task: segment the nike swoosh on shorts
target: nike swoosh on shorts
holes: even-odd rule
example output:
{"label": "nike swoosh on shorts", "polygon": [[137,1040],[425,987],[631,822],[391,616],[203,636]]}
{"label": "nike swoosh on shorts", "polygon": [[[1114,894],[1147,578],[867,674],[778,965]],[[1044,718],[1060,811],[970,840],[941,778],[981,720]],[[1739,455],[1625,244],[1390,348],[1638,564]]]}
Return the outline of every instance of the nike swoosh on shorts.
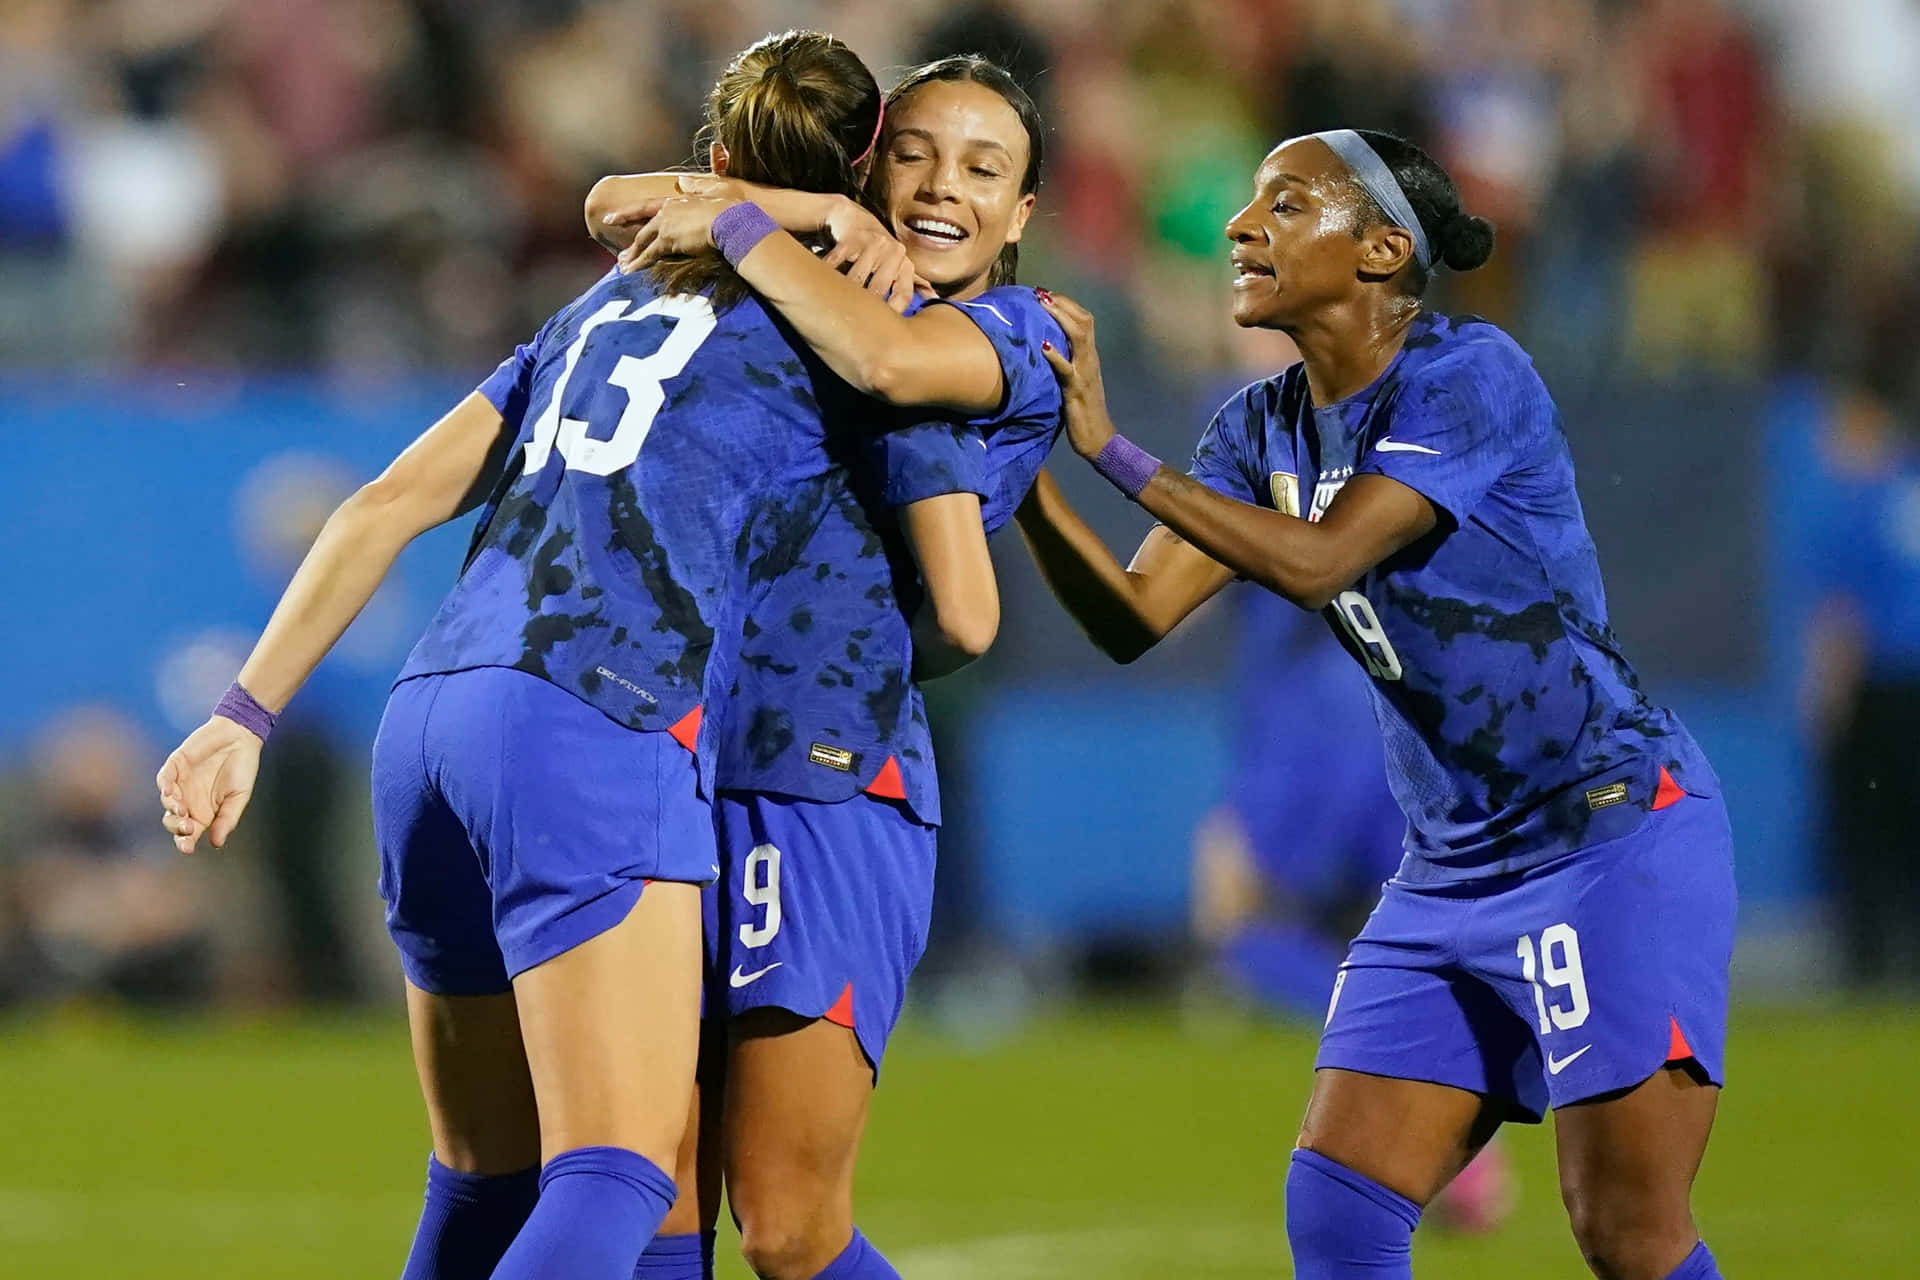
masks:
{"label": "nike swoosh on shorts", "polygon": [[1556,1059],[1550,1051],[1547,1056],[1547,1068],[1550,1075],[1557,1075],[1592,1048],[1590,1044],[1582,1047],[1562,1059]]}
{"label": "nike swoosh on shorts", "polygon": [[735,966],[729,976],[730,987],[737,989],[749,985],[773,970],[781,966],[785,962],[775,962],[751,973],[743,974],[739,966]]}

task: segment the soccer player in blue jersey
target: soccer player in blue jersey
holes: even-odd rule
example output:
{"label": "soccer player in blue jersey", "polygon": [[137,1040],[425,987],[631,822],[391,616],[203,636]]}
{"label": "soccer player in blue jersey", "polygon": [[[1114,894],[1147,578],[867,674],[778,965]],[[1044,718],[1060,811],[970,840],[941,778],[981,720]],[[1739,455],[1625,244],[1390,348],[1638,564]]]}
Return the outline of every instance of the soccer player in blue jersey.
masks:
{"label": "soccer player in blue jersey", "polygon": [[[709,921],[709,1013],[723,1008],[730,1022],[720,1134],[728,1199],[754,1272],[772,1280],[881,1280],[898,1274],[853,1227],[852,1179],[870,1092],[929,927],[940,797],[916,677],[939,674],[955,660],[913,638],[911,668],[904,659],[901,608],[917,587],[887,563],[884,508],[903,504],[910,527],[931,492],[971,519],[973,540],[943,539],[948,555],[985,556],[983,532],[1007,521],[1060,428],[1060,393],[1040,345],[1064,340],[1031,291],[1012,287],[1016,247],[1039,185],[1041,132],[1034,104],[1004,71],[981,58],[953,58],[912,71],[890,95],[874,185],[888,222],[869,231],[905,243],[913,267],[941,300],[902,317],[864,289],[866,250],[848,237],[820,261],[789,236],[771,236],[737,263],[743,277],[847,380],[888,404],[942,416],[890,434],[878,473],[845,489],[830,519],[781,575],[756,584],[740,670],[719,705],[718,818],[723,869]],[[677,189],[668,175],[605,179],[588,211],[598,234],[610,239],[604,207],[642,204],[653,215],[622,260],[630,270],[710,244],[715,219],[741,216],[749,195],[798,231],[827,227],[834,202],[718,181],[686,181],[692,196],[659,203]],[[689,1250],[643,1267],[645,1280],[697,1277]],[[964,657],[985,648],[998,617],[980,612]],[[670,1228],[710,1227],[677,1208]]]}
{"label": "soccer player in blue jersey", "polygon": [[[694,1079],[700,993],[700,886],[716,873],[709,751],[693,756],[710,678],[738,653],[742,584],[782,553],[781,531],[806,524],[833,451],[872,447],[871,410],[764,309],[715,253],[666,262],[645,275],[610,274],[555,317],[466,400],[333,515],[217,713],[173,753],[158,775],[167,828],[187,853],[204,832],[221,845],[243,813],[273,712],[290,699],[414,535],[488,500],[460,578],[400,674],[374,747],[374,798],[389,928],[401,952],[415,1052],[434,1139],[426,1205],[405,1273],[408,1280],[518,1280],[539,1275],[626,1280],[677,1194],[671,1170],[685,1131]],[[716,140],[742,176],[827,192],[854,192],[858,158],[878,132],[882,96],[861,62],[837,40],[791,32],[742,53],[714,89]],[[856,444],[836,433],[834,423],[858,425]]]}
{"label": "soccer player in blue jersey", "polygon": [[1690,1188],[1711,1128],[1720,1083],[1734,902],[1730,828],[1713,771],[1675,715],[1646,699],[1611,630],[1558,413],[1524,352],[1494,325],[1430,313],[1419,300],[1436,267],[1477,268],[1491,253],[1492,227],[1462,211],[1453,181],[1417,147],[1387,135],[1341,130],[1289,140],[1259,166],[1253,200],[1229,222],[1236,321],[1288,332],[1303,361],[1229,399],[1201,439],[1189,477],[1163,466],[1117,434],[1105,407],[1091,317],[1067,299],[1051,300],[1074,350],[1049,354],[1062,380],[1072,447],[1161,522],[1124,569],[1042,478],[1018,520],[1054,591],[1100,647],[1122,662],[1137,656],[1237,575],[1325,617],[1369,679],[1392,789],[1408,820],[1405,858],[1337,974],[1309,1106],[1287,1179],[1288,1228],[1297,1274],[1305,1280],[1410,1277],[1410,1237],[1424,1207],[1506,1119],[1534,1121],[1554,1107],[1563,1194],[1582,1254],[1608,1280],[1703,1280],[1719,1273],[1690,1216]]}

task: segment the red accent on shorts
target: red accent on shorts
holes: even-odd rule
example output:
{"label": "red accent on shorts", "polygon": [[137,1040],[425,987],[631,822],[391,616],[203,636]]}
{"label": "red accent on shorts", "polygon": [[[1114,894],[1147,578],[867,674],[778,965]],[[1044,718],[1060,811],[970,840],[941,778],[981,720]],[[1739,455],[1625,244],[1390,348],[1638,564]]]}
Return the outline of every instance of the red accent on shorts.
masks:
{"label": "red accent on shorts", "polygon": [[883,798],[905,801],[904,779],[896,756],[890,755],[873,781],[864,789],[867,793]]}
{"label": "red accent on shorts", "polygon": [[1670,1043],[1667,1055],[1667,1062],[1684,1061],[1695,1056],[1676,1019],[1670,1017]]}
{"label": "red accent on shorts", "polygon": [[695,751],[698,733],[703,717],[703,706],[697,705],[666,731],[689,752]]}
{"label": "red accent on shorts", "polygon": [[1687,794],[1674,780],[1663,765],[1660,771],[1658,788],[1651,807],[1655,811],[1661,810],[1679,802]]}
{"label": "red accent on shorts", "polygon": [[853,996],[853,988],[850,981],[835,1003],[823,1016],[825,1020],[849,1029],[854,1029]]}

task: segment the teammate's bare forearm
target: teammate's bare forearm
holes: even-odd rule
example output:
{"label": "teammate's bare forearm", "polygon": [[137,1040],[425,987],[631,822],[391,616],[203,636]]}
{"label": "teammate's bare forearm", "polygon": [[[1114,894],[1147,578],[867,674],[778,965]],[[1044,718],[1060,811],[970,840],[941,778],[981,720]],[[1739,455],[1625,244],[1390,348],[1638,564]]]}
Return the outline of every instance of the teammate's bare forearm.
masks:
{"label": "teammate's bare forearm", "polygon": [[1136,500],[1143,508],[1221,563],[1305,609],[1318,611],[1369,569],[1432,530],[1437,517],[1426,499],[1400,482],[1376,475],[1360,475],[1349,481],[1319,523],[1223,496],[1188,476],[1161,465]]}
{"label": "teammate's bare forearm", "polygon": [[1155,528],[1141,544],[1130,566],[1123,566],[1062,495],[1050,474],[1042,470],[1029,494],[1016,511],[1015,520],[1041,574],[1064,608],[1098,649],[1117,662],[1128,663],[1139,657],[1232,579],[1230,571],[1165,528]]}

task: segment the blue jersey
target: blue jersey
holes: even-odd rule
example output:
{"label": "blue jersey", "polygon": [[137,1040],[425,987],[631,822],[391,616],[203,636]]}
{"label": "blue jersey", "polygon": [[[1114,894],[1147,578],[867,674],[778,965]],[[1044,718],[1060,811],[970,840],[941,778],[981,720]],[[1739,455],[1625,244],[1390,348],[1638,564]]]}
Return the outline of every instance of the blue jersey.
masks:
{"label": "blue jersey", "polygon": [[[947,493],[986,491],[985,456],[977,433],[962,425],[933,421],[905,425],[884,435],[844,433],[814,454],[814,473],[792,490],[774,517],[757,524],[749,543],[738,663],[713,670],[715,785],[722,791],[771,793],[825,802],[843,801],[862,791],[904,801],[923,823],[940,822],[937,778],[923,700],[911,678],[912,650],[908,621],[920,604],[923,588],[893,508]],[[888,411],[870,402],[865,407],[869,423]]]}
{"label": "blue jersey", "polygon": [[1063,335],[1029,288],[1001,288],[956,305],[982,329],[1000,359],[1007,391],[995,412],[966,420],[920,419],[910,411],[890,415],[896,428],[877,434],[872,426],[890,411],[867,404],[868,432],[843,435],[819,456],[817,472],[789,496],[778,519],[762,523],[750,548],[738,666],[717,669],[711,704],[725,707],[715,726],[717,788],[839,802],[862,791],[904,801],[922,823],[940,822],[938,786],[922,695],[911,679],[912,653],[908,621],[921,604],[923,587],[894,510],[922,499],[962,491],[981,495],[983,520],[990,531],[1003,524],[1024,496],[1060,428],[1061,392],[1039,345],[1046,339],[1064,347]]}
{"label": "blue jersey", "polygon": [[1366,669],[1386,749],[1388,781],[1409,822],[1403,879],[1430,882],[1473,879],[1531,866],[1625,832],[1653,806],[1662,768],[1686,791],[1717,792],[1710,767],[1674,714],[1646,699],[1609,626],[1596,555],[1575,490],[1571,459],[1554,404],[1522,349],[1491,323],[1425,314],[1417,319],[1396,359],[1370,387],[1332,406],[1312,406],[1302,365],[1247,388],[1221,409],[1198,446],[1191,474],[1223,495],[1317,520],[1354,473],[1381,473],[1422,493],[1440,518],[1437,530],[1372,569],[1325,610],[1337,635]]}
{"label": "blue jersey", "polygon": [[998,354],[1006,386],[1002,404],[992,413],[969,420],[969,425],[979,430],[986,449],[988,485],[982,512],[984,526],[990,535],[1004,525],[1030,489],[1062,427],[1062,398],[1056,377],[1041,348],[1046,340],[1065,353],[1069,348],[1063,333],[1029,287],[1002,285],[963,302],[952,302],[978,326]]}
{"label": "blue jersey", "polygon": [[831,415],[847,419],[857,398],[753,299],[717,315],[703,296],[659,296],[645,276],[611,273],[558,314],[480,388],[518,435],[506,471],[482,515],[462,575],[403,668],[400,678],[489,666],[513,667],[550,680],[632,729],[675,730],[686,741],[698,721],[711,658],[728,656],[739,626],[733,586],[743,541],[761,521],[780,521],[789,503],[802,500]]}

